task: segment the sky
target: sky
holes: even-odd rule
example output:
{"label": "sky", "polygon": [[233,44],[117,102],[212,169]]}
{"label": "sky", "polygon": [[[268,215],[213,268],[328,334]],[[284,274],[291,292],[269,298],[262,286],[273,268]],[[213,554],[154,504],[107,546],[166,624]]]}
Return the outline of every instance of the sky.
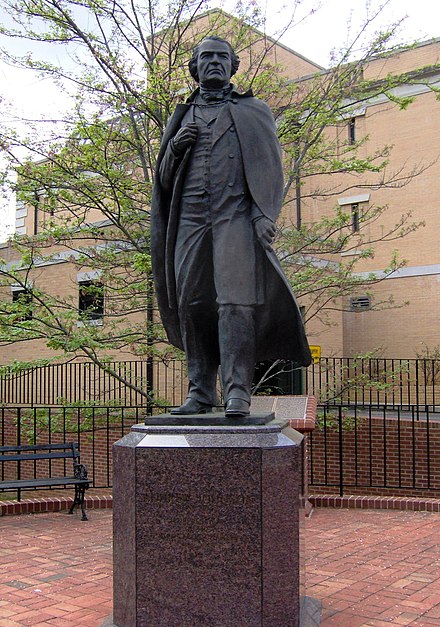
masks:
{"label": "sky", "polygon": [[[366,0],[301,0],[298,12],[298,23],[284,34],[281,40],[284,44],[311,60],[325,67],[329,64],[332,49],[344,46],[366,16]],[[66,98],[54,84],[28,71],[15,69],[0,62],[0,97],[12,103],[14,112],[28,119],[60,118],[66,109]],[[373,30],[377,31],[404,17],[396,43],[409,43],[415,40],[423,41],[435,37],[440,37],[440,0],[374,0],[370,0],[370,14],[381,4],[387,4],[379,18],[374,24]],[[267,33],[273,35],[284,26],[282,17],[286,15],[282,0],[267,0]],[[11,201],[0,207],[0,240],[5,240],[5,233],[10,233],[12,229],[14,203]],[[321,5],[319,9],[305,20],[301,21],[302,15],[308,13],[308,8]],[[224,0],[223,8],[228,11],[228,0]],[[350,31],[348,23],[352,25]]]}
{"label": "sky", "polygon": [[[321,5],[314,15],[288,32],[283,39],[284,43],[307,58],[324,66],[328,65],[332,49],[343,45],[351,40],[350,33],[347,27],[348,21],[352,22],[352,32],[356,32],[356,26],[366,17],[365,0],[322,0],[316,3]],[[372,0],[369,13],[371,16],[377,7],[386,4],[377,21],[374,22],[373,30],[377,31],[404,18],[400,28],[399,43],[409,43],[416,40],[423,41],[435,37],[440,37],[440,0],[389,0],[389,2]],[[269,1],[269,6],[274,6],[278,0]]]}

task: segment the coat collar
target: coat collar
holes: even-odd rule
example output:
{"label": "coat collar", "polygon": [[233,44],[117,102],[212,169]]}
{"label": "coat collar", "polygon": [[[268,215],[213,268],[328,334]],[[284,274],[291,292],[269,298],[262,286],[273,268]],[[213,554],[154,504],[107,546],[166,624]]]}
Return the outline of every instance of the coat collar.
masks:
{"label": "coat collar", "polygon": [[[231,83],[232,89],[227,98],[231,100],[233,99],[237,99],[253,97],[253,93],[251,89],[250,89],[243,93],[237,92],[233,84]],[[200,88],[198,87],[189,97],[186,102],[188,104],[192,104],[200,93]]]}

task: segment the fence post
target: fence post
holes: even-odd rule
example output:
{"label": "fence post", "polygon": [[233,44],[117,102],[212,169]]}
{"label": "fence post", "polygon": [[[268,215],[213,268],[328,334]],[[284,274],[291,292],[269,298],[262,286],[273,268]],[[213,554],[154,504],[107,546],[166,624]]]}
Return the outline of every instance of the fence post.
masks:
{"label": "fence post", "polygon": [[339,406],[338,409],[339,436],[339,494],[342,498],[343,494],[343,431],[342,410],[342,406]]}
{"label": "fence post", "polygon": [[431,458],[430,435],[430,408],[428,404],[425,406],[426,418],[426,449],[427,471],[427,488],[430,489],[431,487]]}
{"label": "fence post", "polygon": [[[21,446],[21,408],[17,408],[17,446]],[[17,479],[20,480],[21,478],[21,463],[20,459],[17,463]],[[21,490],[17,488],[17,500],[20,501],[21,499]]]}

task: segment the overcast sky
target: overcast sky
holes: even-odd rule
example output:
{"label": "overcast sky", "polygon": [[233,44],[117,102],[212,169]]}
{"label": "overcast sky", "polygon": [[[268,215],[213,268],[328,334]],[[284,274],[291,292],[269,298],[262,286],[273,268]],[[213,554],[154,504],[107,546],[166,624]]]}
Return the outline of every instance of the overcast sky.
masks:
{"label": "overcast sky", "polygon": [[[330,58],[330,53],[333,48],[342,46],[351,40],[350,34],[347,30],[347,24],[351,21],[353,34],[366,15],[365,0],[322,0],[316,3],[321,5],[320,9],[313,15],[293,29],[283,38],[283,42],[291,48],[323,66],[327,66]],[[370,3],[370,16],[380,6],[386,4],[378,19],[374,24],[373,30],[377,31],[405,17],[400,30],[399,39],[400,43],[409,43],[415,40],[423,41],[435,37],[440,37],[440,0],[389,0],[389,2],[373,0]],[[279,0],[269,0],[269,6],[276,6]]]}
{"label": "overcast sky", "polygon": [[[322,6],[316,13],[287,32],[282,39],[283,43],[311,60],[323,66],[328,66],[332,49],[342,47],[351,40],[351,36],[365,17],[365,0],[302,0],[304,14],[313,4]],[[53,119],[61,115],[65,108],[65,100],[54,85],[26,71],[13,69],[0,63],[0,96],[13,103],[16,112],[31,119],[49,117]],[[398,40],[402,43],[407,43],[417,40],[422,41],[435,37],[440,37],[440,0],[389,0],[386,7],[374,25],[375,32],[406,16],[401,28]],[[286,13],[282,8],[282,0],[267,0],[267,32],[272,35],[283,23],[283,17]],[[4,239],[5,225],[12,223],[11,207],[0,208],[0,239]],[[385,2],[371,0],[370,12]],[[352,33],[348,31],[347,24],[351,21]],[[223,7],[228,11],[228,0]],[[298,17],[302,17],[299,10]]]}

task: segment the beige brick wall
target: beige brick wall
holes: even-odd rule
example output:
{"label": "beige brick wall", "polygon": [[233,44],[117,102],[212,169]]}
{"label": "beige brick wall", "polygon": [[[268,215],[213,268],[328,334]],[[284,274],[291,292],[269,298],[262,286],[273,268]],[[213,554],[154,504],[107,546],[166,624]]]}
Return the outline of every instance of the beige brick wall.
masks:
{"label": "beige brick wall", "polygon": [[385,301],[392,293],[397,306],[409,301],[408,305],[380,311],[348,312],[343,314],[344,338],[344,356],[351,356],[380,348],[380,356],[396,358],[413,358],[422,351],[425,344],[432,348],[440,345],[440,327],[439,322],[440,300],[440,275],[385,280],[376,286],[373,293],[373,302]]}
{"label": "beige brick wall", "polygon": [[[313,221],[332,210],[338,198],[365,192],[364,183],[376,184],[377,188],[370,190],[372,204],[387,205],[387,210],[376,222],[364,231],[367,237],[378,239],[398,222],[402,214],[412,212],[412,221],[425,221],[426,225],[403,239],[395,239],[377,244],[374,259],[363,261],[359,271],[381,270],[387,265],[393,250],[397,249],[416,274],[419,266],[440,264],[438,237],[440,230],[440,105],[432,93],[421,93],[406,110],[400,111],[397,106],[389,103],[373,104],[366,109],[365,115],[358,117],[356,123],[358,137],[369,135],[369,142],[361,152],[364,156],[386,145],[393,146],[389,164],[384,171],[385,177],[398,177],[394,185],[386,188],[379,186],[382,174],[365,177],[342,176],[327,178],[309,183],[304,187],[305,194],[311,191],[310,185],[334,187],[335,195],[331,200],[320,201],[318,197],[305,199],[303,203],[304,222]],[[438,319],[439,301],[439,274],[420,277],[387,280],[373,288],[374,298],[378,302],[392,293],[397,303],[409,300],[409,306],[382,312],[348,313],[336,311],[332,314],[330,326],[322,324],[317,317],[306,326],[310,343],[322,346],[323,355],[349,355],[382,347],[384,356],[397,357],[413,357],[423,342],[432,345],[440,344]],[[440,56],[440,42],[397,54],[390,58],[375,60],[366,71],[366,77],[382,77],[393,71],[406,71],[437,62]],[[74,300],[77,296],[76,269],[66,263],[37,270],[34,276],[43,282],[50,293],[62,297],[70,294]],[[0,349],[0,362],[4,363],[13,359],[29,359],[53,354],[40,341]],[[291,77],[314,72],[317,66],[279,45],[273,50],[274,59],[288,67]],[[404,179],[415,169],[425,170],[404,186]],[[343,124],[338,131],[342,142],[347,136],[347,126]],[[32,212],[28,212],[26,223],[30,229],[33,222]],[[2,249],[3,257],[11,256],[8,249]],[[128,352],[116,358],[129,359]]]}
{"label": "beige brick wall", "polygon": [[371,63],[364,72],[364,78],[368,80],[380,78],[385,78],[387,75],[407,72],[439,63],[440,59],[440,41],[427,42],[409,50],[396,53],[389,57],[379,58]]}
{"label": "beige brick wall", "polygon": [[[366,239],[379,240],[398,223],[402,215],[411,212],[410,222],[426,222],[419,229],[401,239],[391,236],[388,241],[380,241],[376,244],[374,257],[359,264],[358,271],[380,271],[387,266],[394,250],[407,262],[408,271],[416,275],[425,272],[424,266],[431,266],[432,272],[436,272],[435,264],[440,264],[440,248],[438,242],[440,227],[440,104],[433,93],[419,93],[406,110],[400,110],[396,105],[389,103],[370,104],[363,115],[356,119],[357,138],[368,135],[369,139],[361,154],[371,154],[385,146],[392,146],[388,164],[382,174],[331,178],[331,184],[337,192],[332,200],[324,200],[316,198],[304,201],[304,219],[314,221],[331,211],[338,199],[368,192],[371,205],[386,206],[386,211],[372,224],[360,231]],[[373,301],[378,302],[392,295],[398,304],[409,300],[408,306],[380,312],[343,313],[343,354],[347,356],[381,347],[385,357],[414,357],[424,343],[433,346],[440,344],[440,328],[438,322],[440,292],[439,275],[431,274],[424,276],[387,280],[372,288]],[[369,77],[384,76],[390,72],[407,71],[438,62],[440,55],[440,43],[433,43],[394,56],[387,60],[376,60],[365,73]],[[386,188],[380,185],[382,176],[396,180]],[[329,179],[313,180],[314,186],[327,186]],[[339,131],[343,140],[347,137],[347,126]],[[363,295],[367,291],[360,289],[355,295]],[[366,184],[373,184],[372,189],[362,187]],[[325,343],[322,352],[328,353]],[[305,193],[310,192],[310,186],[305,188]],[[339,257],[341,261],[351,257]]]}
{"label": "beige brick wall", "polygon": [[[77,275],[79,270],[86,272],[87,268],[79,268],[68,261],[56,264],[39,267],[31,271],[27,277],[27,281],[42,289],[49,295],[58,299],[60,303],[65,302],[72,308],[77,308],[79,295]],[[26,361],[50,358],[64,354],[60,351],[47,348],[45,339],[39,339],[4,346],[0,346],[0,364],[5,364],[15,360]],[[127,325],[130,320],[134,323],[139,322],[145,319],[145,314],[140,312],[135,314],[131,314],[118,319],[121,325]],[[128,346],[126,350],[109,353],[117,360],[128,360],[135,359]],[[11,287],[2,287],[0,291],[0,298],[11,301],[12,297]],[[9,248],[2,251],[4,257],[16,259],[16,253]],[[104,315],[104,326],[108,319]],[[48,339],[50,339],[50,331],[48,331]],[[79,350],[78,355],[84,355]]]}
{"label": "beige brick wall", "polygon": [[324,323],[321,317],[312,318],[306,325],[306,333],[310,345],[321,346],[322,356],[341,356],[343,348],[343,330],[342,307],[338,310],[330,311]]}
{"label": "beige brick wall", "polygon": [[[374,271],[386,267],[393,250],[398,250],[399,256],[407,261],[407,267],[417,274],[421,272],[419,266],[431,266],[440,263],[440,252],[438,241],[440,226],[440,104],[432,93],[419,95],[405,112],[388,105],[381,105],[369,108],[365,117],[365,130],[370,136],[371,148],[376,149],[382,144],[393,145],[388,172],[400,172],[403,177],[414,168],[425,170],[418,174],[405,186],[371,191],[371,201],[379,205],[387,205],[387,210],[376,223],[367,229],[367,235],[373,238],[379,238],[397,224],[402,214],[411,212],[410,221],[419,222],[425,221],[425,225],[403,238],[377,244],[374,258],[364,262],[359,270]],[[376,301],[391,294],[398,303],[410,301],[406,307],[385,312],[348,314],[344,315],[344,356],[381,346],[385,357],[414,357],[424,342],[431,346],[440,344],[440,330],[438,322],[440,288],[438,274],[420,277],[386,281],[372,289]]]}

